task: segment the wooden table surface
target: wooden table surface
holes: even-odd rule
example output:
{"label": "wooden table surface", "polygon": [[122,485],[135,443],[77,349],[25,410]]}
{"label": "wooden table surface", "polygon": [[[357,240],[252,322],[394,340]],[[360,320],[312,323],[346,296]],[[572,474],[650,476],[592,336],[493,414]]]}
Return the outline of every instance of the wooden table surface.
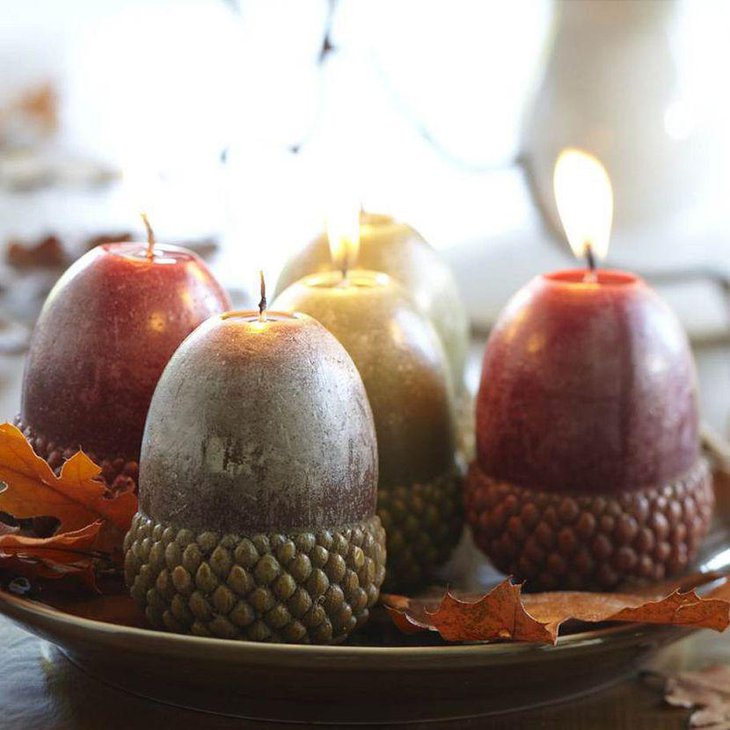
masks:
{"label": "wooden table surface", "polygon": [[[27,633],[0,616],[0,729],[5,730],[77,730],[153,728],[183,730],[227,730],[235,728],[297,728],[303,725],[260,723],[194,712],[164,705],[121,692],[87,675],[72,664],[53,646]],[[641,730],[658,728],[670,730],[686,727],[689,712],[665,706],[659,692],[633,677],[586,698],[533,711],[465,721],[407,726],[429,728],[483,728],[493,730],[512,728],[559,728],[563,730],[582,730],[600,728]],[[716,430],[726,434],[730,405],[730,347],[716,346],[697,351],[703,417]],[[707,631],[701,631],[661,652],[652,664],[653,668],[669,672],[721,663],[730,664],[730,633],[720,635]],[[22,357],[0,357],[0,419],[9,421],[17,410]],[[482,343],[474,343],[469,375],[472,386],[476,378]]]}

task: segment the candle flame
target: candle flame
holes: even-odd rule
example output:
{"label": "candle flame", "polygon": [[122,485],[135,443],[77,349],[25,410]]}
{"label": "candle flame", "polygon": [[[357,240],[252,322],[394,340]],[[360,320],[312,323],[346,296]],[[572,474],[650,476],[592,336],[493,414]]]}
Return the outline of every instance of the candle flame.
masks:
{"label": "candle flame", "polygon": [[346,277],[348,271],[354,267],[357,261],[360,245],[360,206],[356,201],[335,206],[328,216],[326,225],[331,257],[334,265],[343,272],[343,277]]}
{"label": "candle flame", "polygon": [[586,257],[591,261],[591,255],[602,260],[607,255],[613,214],[613,193],[610,179],[604,167],[596,157],[578,149],[568,148],[561,152],[555,164],[553,183],[558,212],[570,246],[576,256],[582,258]]}

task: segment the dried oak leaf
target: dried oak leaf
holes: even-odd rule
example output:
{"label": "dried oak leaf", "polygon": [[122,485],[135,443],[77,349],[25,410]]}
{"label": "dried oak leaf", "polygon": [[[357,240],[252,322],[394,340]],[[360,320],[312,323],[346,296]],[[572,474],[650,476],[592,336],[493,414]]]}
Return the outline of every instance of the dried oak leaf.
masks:
{"label": "dried oak leaf", "polygon": [[382,600],[396,626],[407,633],[425,630],[438,632],[446,641],[477,641],[506,640],[537,643],[556,643],[561,625],[570,620],[597,623],[610,621],[651,623],[708,628],[723,631],[730,623],[730,603],[727,599],[727,582],[706,597],[700,597],[693,591],[683,593],[677,590],[664,597],[651,597],[628,594],[609,594],[585,592],[553,592],[522,595],[521,587],[506,579],[484,596],[460,598],[448,592],[440,598],[413,599],[400,596],[385,595]]}
{"label": "dried oak leaf", "polygon": [[121,543],[137,507],[137,498],[130,489],[112,495],[105,483],[97,479],[102,470],[80,450],[64,463],[59,476],[56,476],[45,460],[37,456],[20,430],[10,423],[0,424],[0,479],[6,486],[0,493],[0,510],[20,519],[42,516],[52,516],[60,521],[55,537],[81,530],[99,521],[100,527],[91,547],[95,550],[111,554],[118,560],[121,556]]}
{"label": "dried oak leaf", "polygon": [[695,671],[682,672],[676,675],[664,677],[664,697],[666,702],[672,706],[695,710],[689,718],[689,728],[709,728],[713,730],[720,730],[730,727],[730,666],[718,665]]}
{"label": "dried oak leaf", "polygon": [[16,528],[4,529],[0,530],[0,566],[16,574],[31,578],[59,579],[71,575],[78,577],[92,588],[95,584],[94,563],[94,553],[97,540],[103,523],[99,520],[76,531],[58,534],[45,538],[31,537],[17,534]]}
{"label": "dried oak leaf", "polygon": [[20,559],[36,559],[50,564],[55,563],[75,563],[89,560],[102,525],[102,521],[97,521],[77,531],[62,533],[45,538],[32,537],[10,533],[0,534],[0,558],[16,557]]}
{"label": "dried oak leaf", "polygon": [[32,241],[26,241],[18,239],[12,239],[7,242],[6,259],[7,263],[11,266],[24,269],[33,268],[58,268],[66,266],[69,262],[62,241],[53,233]]}

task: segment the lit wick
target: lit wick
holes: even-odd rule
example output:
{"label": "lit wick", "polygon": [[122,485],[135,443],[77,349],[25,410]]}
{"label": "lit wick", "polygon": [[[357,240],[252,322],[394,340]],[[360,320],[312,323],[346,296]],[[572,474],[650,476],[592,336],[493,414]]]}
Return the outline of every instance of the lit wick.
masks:
{"label": "lit wick", "polygon": [[349,264],[349,247],[344,245],[343,249],[341,270],[342,276],[341,284],[345,286],[348,282],[347,278],[348,274]]}
{"label": "lit wick", "polygon": [[349,271],[355,267],[357,262],[360,243],[360,207],[351,204],[335,210],[333,214],[329,215],[326,222],[326,227],[332,264],[334,269],[339,271],[341,275],[339,286],[345,287],[349,286],[348,277]]}
{"label": "lit wick", "polygon": [[154,247],[156,243],[155,239],[154,232],[150,224],[146,213],[141,213],[141,216],[146,229],[147,235],[147,243],[146,256],[148,260],[152,260],[154,257]]}
{"label": "lit wick", "polygon": [[584,276],[584,282],[589,283],[594,283],[597,281],[596,268],[596,260],[592,245],[589,241],[584,244],[584,255],[585,255],[588,268]]}
{"label": "lit wick", "polygon": [[258,305],[259,311],[259,321],[262,322],[266,321],[267,318],[266,313],[267,304],[266,291],[265,280],[263,270],[260,270],[260,294],[261,298]]}

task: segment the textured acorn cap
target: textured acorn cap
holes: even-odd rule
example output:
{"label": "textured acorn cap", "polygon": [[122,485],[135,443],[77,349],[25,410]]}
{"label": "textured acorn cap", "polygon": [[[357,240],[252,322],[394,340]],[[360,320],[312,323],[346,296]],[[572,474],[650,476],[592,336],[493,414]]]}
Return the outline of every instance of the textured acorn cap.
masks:
{"label": "textured acorn cap", "polygon": [[145,430],[140,467],[140,510],[148,516],[165,524],[197,530],[208,529],[231,533],[328,528],[356,523],[376,514],[377,450],[372,414],[361,378],[346,351],[324,327],[306,315],[269,313],[269,321],[262,325],[252,313],[232,313],[212,317],[183,342],[164,372],[153,397]]}

